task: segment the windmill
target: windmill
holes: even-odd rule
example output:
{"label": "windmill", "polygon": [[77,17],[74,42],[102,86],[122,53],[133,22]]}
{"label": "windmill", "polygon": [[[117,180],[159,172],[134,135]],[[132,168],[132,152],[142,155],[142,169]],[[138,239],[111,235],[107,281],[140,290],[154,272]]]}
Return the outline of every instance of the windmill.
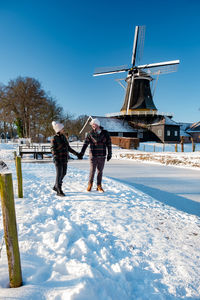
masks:
{"label": "windmill", "polygon": [[[168,61],[164,62],[148,64],[144,65],[137,65],[138,62],[142,55],[143,48],[144,46],[145,26],[136,26],[135,31],[133,47],[131,63],[131,67],[123,66],[106,69],[97,69],[93,75],[94,76],[113,74],[127,72],[127,76],[125,80],[127,84],[124,102],[119,115],[133,115],[140,112],[142,114],[149,112],[150,113],[154,113],[158,111],[154,103],[150,85],[153,79],[152,76],[157,75],[156,84],[158,79],[159,75],[167,73],[175,72],[180,62],[179,60]],[[155,88],[153,93],[154,95]]]}

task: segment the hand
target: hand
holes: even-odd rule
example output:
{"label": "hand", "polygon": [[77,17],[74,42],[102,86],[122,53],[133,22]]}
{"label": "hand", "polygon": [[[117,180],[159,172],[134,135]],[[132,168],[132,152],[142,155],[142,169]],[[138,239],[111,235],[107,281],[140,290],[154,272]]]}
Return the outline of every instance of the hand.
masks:
{"label": "hand", "polygon": [[107,160],[108,162],[111,158],[112,157],[111,154],[108,154],[107,156]]}

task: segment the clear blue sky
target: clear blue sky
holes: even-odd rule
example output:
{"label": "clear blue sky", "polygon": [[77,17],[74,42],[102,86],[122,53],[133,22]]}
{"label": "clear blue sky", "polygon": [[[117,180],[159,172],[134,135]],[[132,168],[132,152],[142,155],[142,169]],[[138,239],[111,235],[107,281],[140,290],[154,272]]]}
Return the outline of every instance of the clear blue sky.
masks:
{"label": "clear blue sky", "polygon": [[64,109],[64,111],[78,116],[82,114],[103,116],[107,113],[120,111],[124,98],[124,89],[113,79],[124,78],[126,74],[92,77],[95,67],[106,67],[130,64],[131,59],[135,25],[146,25],[146,32],[143,56],[141,64],[180,59],[180,64],[177,72],[160,76],[154,99],[155,105],[160,112],[173,112],[175,121],[193,122],[200,121],[200,0],[137,1],[133,0],[124,1],[120,0],[79,0],[75,1],[47,0],[0,0],[0,83],[7,84],[10,79],[14,79],[19,76],[28,76],[33,77],[40,81],[43,88],[51,94]]}

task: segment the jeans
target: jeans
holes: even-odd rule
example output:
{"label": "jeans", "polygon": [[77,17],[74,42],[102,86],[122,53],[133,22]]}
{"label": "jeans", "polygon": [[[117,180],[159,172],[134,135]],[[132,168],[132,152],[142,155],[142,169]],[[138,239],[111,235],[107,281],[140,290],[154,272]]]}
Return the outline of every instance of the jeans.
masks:
{"label": "jeans", "polygon": [[55,163],[56,173],[56,177],[55,186],[56,188],[60,188],[62,185],[63,179],[67,172],[67,162],[57,162]]}
{"label": "jeans", "polygon": [[93,182],[96,169],[97,169],[97,185],[101,185],[103,172],[105,161],[105,157],[90,157],[90,166],[89,183],[91,183],[92,184]]}

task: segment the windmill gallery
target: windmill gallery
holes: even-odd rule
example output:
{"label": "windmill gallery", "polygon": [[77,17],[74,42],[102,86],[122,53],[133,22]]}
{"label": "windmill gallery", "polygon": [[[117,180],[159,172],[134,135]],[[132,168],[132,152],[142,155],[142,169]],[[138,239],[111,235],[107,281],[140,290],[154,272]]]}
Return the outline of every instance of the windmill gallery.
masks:
{"label": "windmill gallery", "polygon": [[[180,61],[176,60],[142,65],[137,64],[142,52],[144,44],[145,26],[136,26],[135,31],[132,56],[131,63],[131,67],[117,67],[106,69],[97,69],[93,75],[94,76],[102,76],[106,75],[126,72],[127,74],[125,81],[126,86],[119,80],[120,85],[125,89],[125,98],[120,112],[107,114],[105,117],[95,116],[90,116],[80,132],[82,139],[89,129],[90,120],[95,117],[99,118],[102,125],[110,134],[113,139],[124,137],[141,141],[151,141],[173,143],[178,143],[183,139],[181,127],[183,125],[172,120],[172,115],[168,114],[160,114],[154,104],[153,97],[158,79],[160,75],[176,71]],[[155,80],[155,84],[154,91],[152,91],[150,84]],[[189,134],[185,133],[185,137],[188,138]]]}

